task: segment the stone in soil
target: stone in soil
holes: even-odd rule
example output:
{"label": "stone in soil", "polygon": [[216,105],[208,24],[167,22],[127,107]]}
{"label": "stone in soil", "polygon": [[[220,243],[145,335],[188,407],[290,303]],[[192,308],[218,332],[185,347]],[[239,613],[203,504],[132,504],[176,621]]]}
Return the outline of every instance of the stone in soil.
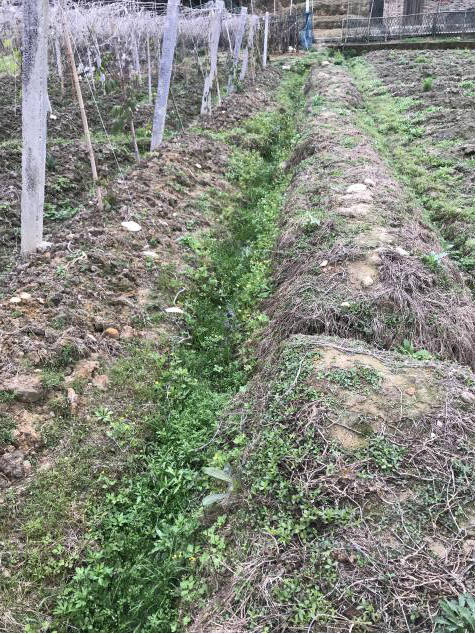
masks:
{"label": "stone in soil", "polygon": [[5,380],[0,386],[0,391],[11,392],[20,401],[32,403],[39,401],[44,397],[44,387],[41,379],[39,376],[29,375],[18,375],[10,379]]}

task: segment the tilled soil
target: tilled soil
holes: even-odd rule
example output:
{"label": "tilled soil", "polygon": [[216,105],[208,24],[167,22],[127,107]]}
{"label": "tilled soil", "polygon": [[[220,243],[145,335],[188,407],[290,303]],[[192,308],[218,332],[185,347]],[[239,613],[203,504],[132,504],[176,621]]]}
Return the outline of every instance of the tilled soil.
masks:
{"label": "tilled soil", "polygon": [[[92,207],[82,211],[73,218],[55,225],[53,231],[47,225],[45,238],[51,245],[25,261],[13,260],[12,269],[6,273],[0,310],[0,335],[2,342],[2,363],[0,369],[0,394],[14,394],[22,406],[15,408],[15,428],[26,414],[46,417],[51,408],[45,403],[51,394],[41,379],[43,370],[58,370],[66,376],[73,374],[78,363],[90,357],[106,360],[119,353],[122,343],[137,337],[149,337],[151,313],[160,315],[166,329],[174,317],[166,317],[167,300],[161,293],[161,279],[176,278],[191,264],[191,252],[187,245],[187,237],[210,226],[213,220],[203,202],[204,194],[227,189],[226,173],[230,148],[222,142],[204,135],[185,133],[165,142],[159,152],[151,154],[125,176],[110,185],[111,208],[102,214]],[[219,115],[231,125],[253,113],[257,104],[263,109],[272,105],[272,92],[280,81],[280,72],[272,68],[252,85],[249,93],[245,91],[223,100]],[[29,463],[23,463],[27,456],[15,454],[3,470],[2,484],[7,486],[29,473]],[[0,417],[10,417],[11,403],[7,397],[0,404]],[[129,232],[121,223],[133,221],[141,227],[138,232]],[[21,449],[17,443],[6,450],[11,454]],[[37,440],[28,451],[36,451]],[[211,128],[212,122],[202,121]]]}
{"label": "tilled soil", "polygon": [[[68,75],[63,94],[55,74],[50,74],[49,93],[53,116],[48,121],[46,186],[45,193],[45,231],[57,232],[58,222],[74,216],[84,206],[90,207],[95,204],[90,165],[87,149],[82,139],[82,124],[73,88]],[[0,97],[0,280],[4,271],[12,266],[11,255],[19,248],[20,236],[21,161],[21,98],[18,79],[2,76],[2,89]],[[121,114],[117,110],[124,101],[118,78],[113,78],[117,84],[106,95],[99,86],[93,95],[86,81],[82,81],[83,96],[95,153],[99,179],[105,186],[118,175],[122,175],[136,162],[128,124],[118,125]],[[203,76],[188,57],[176,63],[166,122],[166,138],[179,133],[195,119],[200,110],[203,82]],[[134,122],[139,150],[142,155],[149,150],[154,105],[148,101],[146,76],[139,82],[131,82],[129,87],[135,102]],[[244,112],[233,112],[230,117],[231,108],[225,107],[214,113],[212,121],[219,120],[219,127],[227,117],[231,125],[243,116]],[[243,87],[248,91],[251,81]]]}

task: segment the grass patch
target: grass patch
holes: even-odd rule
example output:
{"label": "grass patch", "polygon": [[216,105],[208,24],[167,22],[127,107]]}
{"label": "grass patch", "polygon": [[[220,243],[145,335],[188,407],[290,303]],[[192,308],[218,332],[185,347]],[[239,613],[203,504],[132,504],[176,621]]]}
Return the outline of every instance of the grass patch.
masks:
{"label": "grass patch", "polygon": [[[247,150],[236,150],[231,159],[229,177],[237,193],[217,196],[214,209],[222,218],[220,231],[203,237],[199,245],[193,244],[199,263],[191,275],[189,293],[184,300],[186,340],[169,353],[157,356],[143,374],[140,357],[133,353],[127,364],[118,366],[113,374],[118,383],[129,386],[131,408],[151,404],[144,426],[148,430],[146,446],[135,450],[135,473],[105,487],[107,495],[90,510],[88,542],[95,546],[87,549],[68,586],[55,605],[56,627],[86,631],[177,631],[185,624],[179,613],[179,599],[189,589],[201,593],[202,582],[195,574],[196,540],[200,532],[203,497],[210,492],[210,482],[201,469],[213,462],[215,451],[213,440],[218,418],[233,396],[246,383],[254,364],[253,356],[246,345],[264,322],[257,305],[269,292],[270,253],[274,242],[282,197],[287,181],[280,167],[295,139],[295,117],[299,109],[303,75],[291,74],[279,94],[280,112],[263,113],[244,124],[240,130]],[[96,417],[116,442],[127,449],[136,438],[130,416],[111,414],[102,409]]]}
{"label": "grass patch", "polygon": [[[439,147],[425,139],[425,112],[410,113],[417,102],[411,97],[394,97],[382,89],[382,84],[376,77],[370,66],[365,60],[358,58],[350,62],[349,66],[365,100],[366,110],[358,114],[359,124],[374,140],[381,154],[386,157],[402,180],[407,184],[426,213],[426,219],[438,228],[446,243],[445,248],[464,270],[474,273],[474,207],[471,195],[465,192],[465,178],[472,171],[469,160],[452,156]],[[433,84],[433,77],[426,77],[423,82],[423,91],[429,91]]]}

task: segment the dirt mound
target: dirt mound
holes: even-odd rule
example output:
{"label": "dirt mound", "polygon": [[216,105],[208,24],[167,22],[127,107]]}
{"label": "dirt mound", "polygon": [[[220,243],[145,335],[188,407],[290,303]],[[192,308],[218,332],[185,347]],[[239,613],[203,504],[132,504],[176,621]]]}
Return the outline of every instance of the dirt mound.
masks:
{"label": "dirt mound", "polygon": [[276,365],[262,370],[229,421],[231,434],[241,433],[247,436],[246,454],[236,474],[241,486],[236,498],[229,503],[219,528],[214,524],[215,539],[227,541],[226,561],[217,564],[210,581],[217,594],[198,616],[192,631],[292,631],[429,631],[438,601],[472,589],[471,554],[473,535],[471,471],[472,457],[472,396],[468,391],[469,371],[454,365],[413,360],[352,341],[326,337],[292,336]]}
{"label": "dirt mound", "polygon": [[276,251],[275,292],[266,309],[271,319],[268,342],[295,333],[319,333],[358,338],[384,348],[396,348],[408,339],[415,349],[423,349],[442,357],[472,365],[474,347],[472,299],[458,268],[443,254],[437,237],[421,220],[420,211],[397,183],[370,140],[356,127],[353,111],[360,105],[360,97],[344,69],[333,65],[332,70],[313,69],[307,88],[308,112],[315,115],[289,166],[298,166],[290,188],[283,216],[282,233]]}

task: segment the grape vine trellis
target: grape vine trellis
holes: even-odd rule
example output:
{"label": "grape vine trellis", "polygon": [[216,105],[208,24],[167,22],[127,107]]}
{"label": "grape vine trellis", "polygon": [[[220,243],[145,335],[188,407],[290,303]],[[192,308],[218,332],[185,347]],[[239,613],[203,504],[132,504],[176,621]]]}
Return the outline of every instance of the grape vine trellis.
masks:
{"label": "grape vine trellis", "polygon": [[[92,176],[98,209],[102,211],[102,196],[82,93],[87,90],[96,104],[95,94],[106,93],[111,83],[120,84],[124,102],[116,107],[116,115],[130,131],[136,158],[140,160],[134,128],[134,104],[127,87],[144,83],[147,88],[149,103],[155,101],[150,150],[157,150],[162,142],[170,95],[175,108],[172,92],[174,57],[178,46],[186,50],[203,75],[203,90],[200,113],[205,116],[211,116],[215,103],[220,104],[223,91],[231,93],[246,76],[254,76],[257,65],[266,66],[268,44],[272,48],[269,14],[257,15],[242,9],[239,14],[225,9],[223,0],[214,0],[196,8],[184,7],[179,0],[169,0],[165,3],[138,3],[133,0],[77,5],[65,0],[53,3],[46,0],[23,0],[21,5],[13,0],[3,0],[0,10],[0,40],[4,63],[12,61],[11,73],[15,74],[21,63],[22,99],[22,186],[21,209],[21,254],[26,256],[41,247],[43,240],[43,213],[45,190],[47,123],[51,108],[47,84],[55,75],[63,95],[70,75],[80,112],[84,136],[90,160]],[[220,87],[217,66],[219,54],[227,59],[228,85]]]}

